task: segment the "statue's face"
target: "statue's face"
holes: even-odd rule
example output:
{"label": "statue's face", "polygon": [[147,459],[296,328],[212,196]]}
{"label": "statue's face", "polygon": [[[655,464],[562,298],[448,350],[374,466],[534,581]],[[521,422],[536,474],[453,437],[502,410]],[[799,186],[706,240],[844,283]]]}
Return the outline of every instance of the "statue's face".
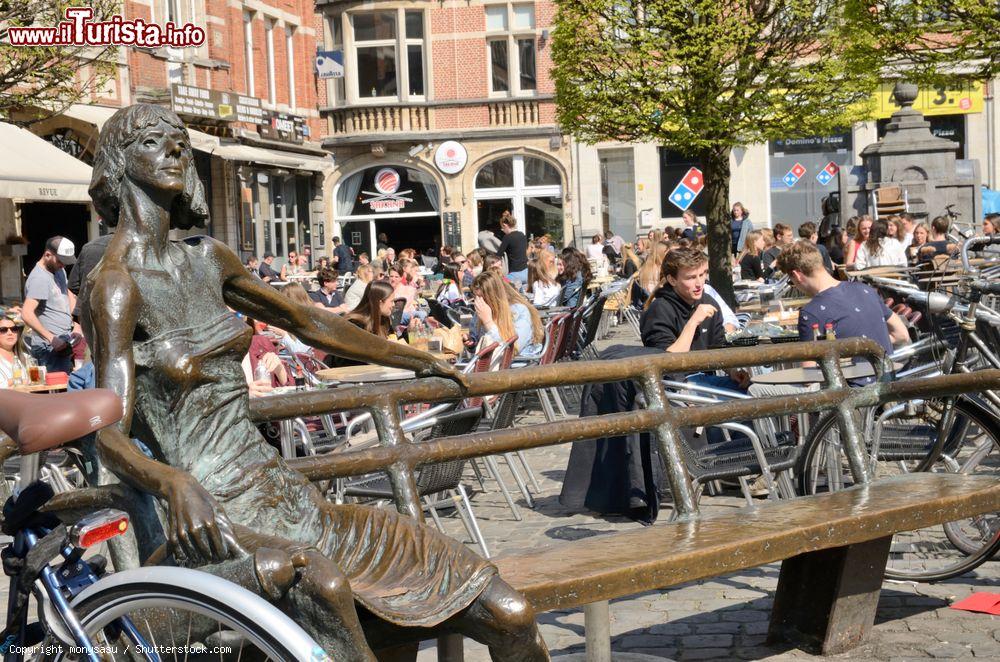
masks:
{"label": "statue's face", "polygon": [[190,153],[187,139],[183,131],[160,120],[155,125],[145,128],[137,139],[129,147],[127,155],[126,175],[135,182],[158,190],[179,193],[184,189],[185,175],[190,165]]}

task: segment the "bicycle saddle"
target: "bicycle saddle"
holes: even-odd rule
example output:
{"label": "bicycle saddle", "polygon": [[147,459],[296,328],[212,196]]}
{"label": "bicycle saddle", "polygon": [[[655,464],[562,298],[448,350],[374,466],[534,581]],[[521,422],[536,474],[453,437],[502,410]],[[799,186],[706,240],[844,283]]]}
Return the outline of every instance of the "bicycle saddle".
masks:
{"label": "bicycle saddle", "polygon": [[22,455],[53,448],[118,422],[123,416],[122,402],[116,393],[107,389],[91,389],[83,391],[46,395],[21,393],[9,390],[0,390],[0,429],[16,442]]}

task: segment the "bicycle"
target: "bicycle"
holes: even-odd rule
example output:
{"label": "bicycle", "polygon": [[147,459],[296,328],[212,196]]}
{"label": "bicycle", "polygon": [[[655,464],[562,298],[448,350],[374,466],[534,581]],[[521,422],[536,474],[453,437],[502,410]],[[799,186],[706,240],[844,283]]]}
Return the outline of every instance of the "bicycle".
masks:
{"label": "bicycle", "polygon": [[[873,473],[876,478],[900,472],[933,471],[1000,474],[1000,394],[986,389],[978,394],[903,403],[865,412],[865,438]],[[980,364],[1000,369],[1000,360],[989,346],[997,346],[1000,314],[982,305],[983,296],[1000,294],[1000,284],[972,276],[963,279],[968,289],[968,304],[962,305],[956,296],[938,292],[925,292],[905,282],[873,277],[871,282],[925,308],[928,313],[939,317],[929,322],[940,337],[938,342],[921,341],[924,352],[954,344],[940,365],[936,363],[907,370],[907,374],[973,372]],[[885,576],[893,580],[939,581],[970,572],[1000,552],[1000,515],[994,513],[894,537]],[[803,447],[796,469],[800,495],[841,489],[851,484],[834,415],[823,415],[813,427]],[[962,246],[962,260],[966,274],[971,272],[968,253],[977,247],[1000,243],[1000,235],[970,238]]]}
{"label": "bicycle", "polygon": [[[281,611],[251,591],[212,574],[179,567],[156,566],[107,573],[107,561],[100,555],[83,556],[89,550],[129,531],[129,514],[113,508],[94,511],[68,527],[44,507],[55,496],[51,486],[38,480],[38,454],[118,422],[122,415],[121,400],[113,391],[98,389],[65,394],[40,396],[0,390],[0,429],[11,438],[3,442],[5,452],[19,451],[23,457],[18,490],[4,505],[2,531],[14,539],[2,551],[4,573],[10,577],[6,624],[0,639],[4,662],[82,660],[93,662],[123,659],[156,662],[162,659],[208,660],[261,660],[327,662],[331,660],[317,643]],[[29,603],[33,597],[38,607],[38,620],[29,624]]]}

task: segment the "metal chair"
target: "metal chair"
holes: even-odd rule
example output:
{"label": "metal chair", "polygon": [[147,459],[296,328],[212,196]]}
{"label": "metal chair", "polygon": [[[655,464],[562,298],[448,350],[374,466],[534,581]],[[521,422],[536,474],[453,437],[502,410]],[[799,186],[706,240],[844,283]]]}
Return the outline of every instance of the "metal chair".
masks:
{"label": "metal chair", "polygon": [[[480,529],[462,480],[467,459],[444,462],[421,467],[416,477],[417,492],[436,526],[444,532],[438,509],[447,504],[455,507],[468,533],[479,546],[486,558],[490,557],[488,547]],[[429,433],[422,441],[464,434],[473,431],[482,417],[482,408],[465,408],[438,416]],[[387,475],[381,472],[346,482],[342,488],[342,496],[377,500],[391,500],[393,496],[392,486]],[[446,498],[437,498],[441,494],[446,494]]]}

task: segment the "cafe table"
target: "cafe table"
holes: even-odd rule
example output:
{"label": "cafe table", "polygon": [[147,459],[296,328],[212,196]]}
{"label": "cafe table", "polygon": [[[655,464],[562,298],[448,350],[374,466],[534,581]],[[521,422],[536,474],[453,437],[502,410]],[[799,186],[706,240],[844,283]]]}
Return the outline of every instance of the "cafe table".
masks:
{"label": "cafe table", "polygon": [[11,390],[23,393],[37,393],[58,392],[67,390],[68,386],[67,382],[59,384],[43,384],[21,385],[11,387]]}
{"label": "cafe table", "polygon": [[[821,367],[793,367],[752,376],[752,382],[756,384],[781,385],[798,385],[803,386],[823,383],[825,379]],[[871,364],[865,361],[855,364],[845,359],[841,364],[842,370],[845,380],[856,380],[875,376],[875,371]],[[893,363],[893,369],[898,370],[904,365],[900,363]]]}

